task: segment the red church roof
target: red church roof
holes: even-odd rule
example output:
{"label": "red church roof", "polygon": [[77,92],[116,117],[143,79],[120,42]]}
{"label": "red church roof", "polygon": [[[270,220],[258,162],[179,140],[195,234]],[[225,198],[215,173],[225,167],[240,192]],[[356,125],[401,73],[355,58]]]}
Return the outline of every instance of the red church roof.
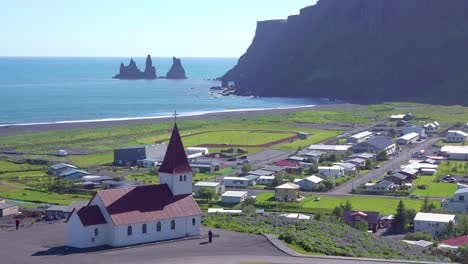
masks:
{"label": "red church roof", "polygon": [[89,226],[93,225],[106,224],[107,222],[104,217],[102,213],[97,205],[92,205],[94,206],[85,206],[80,208],[76,211],[79,218],[83,225],[84,226]]}
{"label": "red church roof", "polygon": [[186,173],[193,172],[188,162],[182,141],[176,123],[174,126],[172,133],[163,162],[159,169],[159,172],[167,173],[171,174],[182,173]]}
{"label": "red church roof", "polygon": [[468,244],[468,235],[463,235],[465,236],[461,236],[445,240],[440,242],[440,244],[444,244],[454,246],[461,246],[465,244]]}
{"label": "red church roof", "polygon": [[143,222],[156,221],[167,219],[193,216],[202,214],[196,202],[191,194],[173,196],[172,192],[166,184],[148,185],[119,189],[101,190],[97,192],[103,203],[114,224],[119,225]]}

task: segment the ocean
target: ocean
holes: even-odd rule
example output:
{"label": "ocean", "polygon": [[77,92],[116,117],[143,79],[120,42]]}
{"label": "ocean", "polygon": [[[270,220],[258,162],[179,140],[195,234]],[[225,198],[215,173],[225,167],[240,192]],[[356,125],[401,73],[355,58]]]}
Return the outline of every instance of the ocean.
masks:
{"label": "ocean", "polygon": [[[107,120],[167,116],[172,114],[175,110],[182,115],[190,115],[214,112],[253,109],[285,108],[319,104],[317,100],[292,98],[256,98],[232,96],[218,97],[211,94],[209,88],[213,86],[219,86],[221,82],[210,80],[222,75],[236,64],[237,58],[181,58],[188,80],[169,80],[165,79],[149,80],[115,80],[111,78],[118,72],[120,63],[128,64],[131,58],[69,58],[25,57],[0,57],[0,124],[22,124],[56,122],[71,122],[87,120]],[[172,64],[172,58],[152,58],[158,76],[165,76]],[[144,70],[145,57],[134,59],[140,69]]]}

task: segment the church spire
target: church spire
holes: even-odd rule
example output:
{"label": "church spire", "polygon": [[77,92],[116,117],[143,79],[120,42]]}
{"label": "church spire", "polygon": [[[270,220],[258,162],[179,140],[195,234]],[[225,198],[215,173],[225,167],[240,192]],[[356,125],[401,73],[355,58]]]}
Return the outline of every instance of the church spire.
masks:
{"label": "church spire", "polygon": [[193,172],[188,162],[183,144],[179,133],[178,128],[176,122],[177,114],[175,111],[174,116],[174,125],[171,136],[165,156],[162,164],[160,167],[158,172],[163,173],[173,174]]}

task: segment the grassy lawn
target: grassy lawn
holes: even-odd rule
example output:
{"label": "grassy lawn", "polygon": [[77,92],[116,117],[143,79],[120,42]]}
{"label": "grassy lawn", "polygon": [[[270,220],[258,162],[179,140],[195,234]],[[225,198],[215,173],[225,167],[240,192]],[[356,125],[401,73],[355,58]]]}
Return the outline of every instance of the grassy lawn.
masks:
{"label": "grassy lawn", "polygon": [[438,171],[436,174],[437,177],[448,175],[448,174],[453,175],[463,175],[468,174],[468,162],[464,161],[443,161],[439,166]]}
{"label": "grassy lawn", "polygon": [[296,150],[300,147],[307,147],[311,145],[334,137],[343,133],[343,131],[337,130],[326,130],[310,129],[306,132],[312,133],[308,139],[304,140],[297,140],[293,142],[281,144],[273,147],[274,149],[289,150]]}
{"label": "grassy lawn", "polygon": [[42,177],[47,176],[45,170],[41,170],[37,171],[33,171],[15,172],[9,172],[1,174],[0,175],[0,179],[18,178],[29,177]]}
{"label": "grassy lawn", "polygon": [[132,174],[124,177],[126,181],[127,180],[140,180],[147,184],[158,184],[159,182],[159,178],[157,175],[151,174]]}
{"label": "grassy lawn", "polygon": [[0,194],[2,197],[19,200],[30,201],[44,203],[56,204],[65,205],[69,205],[73,201],[82,200],[87,201],[92,197],[86,195],[66,194],[62,194],[46,192],[42,192],[34,190],[26,189],[21,190],[9,191],[5,191]]}
{"label": "grassy lawn", "polygon": [[457,188],[456,184],[452,183],[432,183],[425,189],[420,189],[416,188],[411,194],[414,195],[418,195],[422,197],[424,196],[437,197],[452,197]]}
{"label": "grassy lawn", "polygon": [[203,144],[231,144],[254,145],[258,145],[267,143],[273,141],[290,137],[295,135],[296,133],[279,131],[275,132],[257,131],[248,131],[239,130],[235,131],[215,131],[187,137],[183,137],[183,142],[185,146],[193,146]]}
{"label": "grassy lawn", "polygon": [[70,163],[71,163],[81,168],[87,167],[95,165],[100,165],[112,163],[114,159],[113,158],[113,152],[103,152],[105,153],[101,153],[89,155],[73,155],[69,156],[63,161]]}
{"label": "grassy lawn", "polygon": [[[317,212],[330,211],[341,203],[344,204],[349,200],[355,209],[358,210],[377,211],[383,214],[394,214],[398,203],[401,199],[397,198],[365,197],[356,196],[344,197],[334,197],[322,195],[316,195],[312,196],[308,196],[298,203],[289,203],[279,202],[279,210],[286,209],[286,211],[290,211],[295,208],[299,211],[312,213]],[[260,207],[265,204],[271,206],[275,210],[274,193],[264,193],[257,195],[257,205]],[[419,210],[422,201],[415,199],[403,199],[405,204],[406,208],[411,208]],[[321,201],[313,201],[316,196],[321,197]]]}
{"label": "grassy lawn", "polygon": [[4,160],[0,160],[0,172],[22,171],[31,170],[40,170],[48,168],[46,167],[48,166],[38,165],[32,165],[27,163],[19,164],[12,162]]}

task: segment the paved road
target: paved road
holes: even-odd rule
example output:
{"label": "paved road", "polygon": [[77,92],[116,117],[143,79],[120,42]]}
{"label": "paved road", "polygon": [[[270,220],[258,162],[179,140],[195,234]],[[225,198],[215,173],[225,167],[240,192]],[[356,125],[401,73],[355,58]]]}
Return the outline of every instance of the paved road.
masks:
{"label": "paved road", "polygon": [[[139,264],[170,263],[221,263],[225,264],[232,263],[316,263],[339,264],[354,264],[375,263],[375,261],[369,261],[353,259],[330,259],[322,257],[313,258],[301,257],[292,257],[279,250],[268,241],[264,236],[232,232],[223,230],[213,229],[215,234],[220,236],[214,238],[214,243],[208,245],[205,239],[198,239],[167,242],[128,248],[123,248],[97,251],[77,252],[63,246],[65,242],[66,231],[65,224],[53,224],[18,231],[6,232],[0,232],[0,263],[13,264],[48,264],[52,263],[77,264],[106,264],[110,263],[114,264],[127,263]],[[385,263],[402,263],[389,261]],[[207,230],[202,230],[206,234]]]}
{"label": "paved road", "polygon": [[345,183],[331,191],[329,194],[336,195],[343,195],[351,193],[353,188],[375,179],[382,175],[386,174],[387,171],[399,168],[401,164],[407,161],[412,157],[412,153],[416,152],[420,150],[429,148],[434,144],[442,138],[437,137],[435,138],[431,138],[422,143],[413,145],[413,148],[409,148],[405,150],[384,164],[381,168],[373,170],[367,174],[361,175],[352,180]]}

